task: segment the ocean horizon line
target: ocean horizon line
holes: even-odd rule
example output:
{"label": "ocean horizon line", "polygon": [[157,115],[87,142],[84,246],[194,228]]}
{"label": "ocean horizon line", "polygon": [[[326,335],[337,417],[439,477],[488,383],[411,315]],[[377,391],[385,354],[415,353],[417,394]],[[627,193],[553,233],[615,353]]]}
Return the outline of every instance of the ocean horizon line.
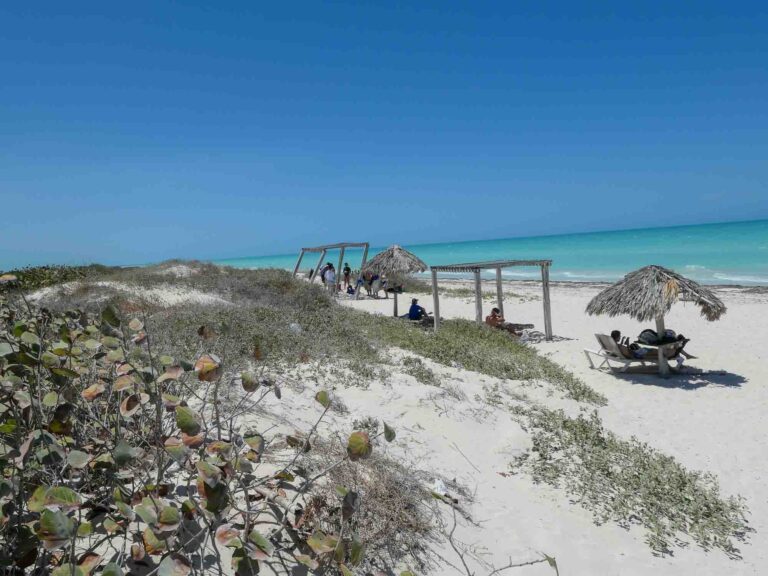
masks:
{"label": "ocean horizon line", "polygon": [[[710,222],[692,224],[679,224],[664,226],[634,227],[633,228],[611,229],[543,234],[462,240],[452,240],[433,242],[401,243],[400,245],[406,248],[415,248],[451,244],[455,245],[462,244],[504,241],[505,240],[530,240],[544,238],[560,238],[598,234],[626,233],[638,231],[669,230],[684,228],[694,228],[710,226],[718,226],[747,224],[764,222],[768,223],[768,218],[760,218],[756,219]],[[311,246],[297,246],[294,252],[289,252],[242,256],[231,256],[209,260],[213,262],[218,262],[230,260],[284,257],[298,254],[301,249]],[[387,248],[393,244],[375,245],[371,244],[369,250],[379,250]]]}
{"label": "ocean horizon line", "polygon": [[[403,245],[430,265],[505,259],[552,259],[551,280],[575,282],[605,282],[616,281],[632,270],[651,264],[658,264],[675,270],[699,282],[714,285],[768,285],[768,219],[576,233]],[[210,261],[217,264],[246,268],[278,268],[294,270],[300,249],[294,252],[261,256],[215,259]],[[502,276],[509,279],[536,279],[539,274],[538,270],[522,269],[503,270]],[[362,249],[348,249],[344,255],[353,268],[358,267]],[[312,254],[302,262],[302,270],[316,264],[319,255]],[[370,258],[387,246],[372,246],[369,251]],[[334,263],[339,251],[333,250],[326,256]]]}

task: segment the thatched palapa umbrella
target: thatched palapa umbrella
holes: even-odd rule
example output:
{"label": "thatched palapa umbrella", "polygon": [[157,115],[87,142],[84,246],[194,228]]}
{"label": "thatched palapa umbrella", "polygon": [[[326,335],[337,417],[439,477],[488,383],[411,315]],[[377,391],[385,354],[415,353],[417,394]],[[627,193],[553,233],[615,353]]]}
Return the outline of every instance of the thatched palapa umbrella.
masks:
{"label": "thatched palapa umbrella", "polygon": [[[378,254],[364,265],[362,272],[375,272],[379,274],[386,274],[388,277],[426,271],[428,267],[422,260],[410,252],[398,245],[393,245],[386,250]],[[398,317],[398,307],[397,292],[394,292],[394,316]]]}
{"label": "thatched palapa umbrella", "polygon": [[[622,315],[628,315],[642,322],[654,319],[656,323],[656,330],[661,338],[665,334],[664,317],[678,300],[693,302],[700,307],[702,316],[711,321],[719,319],[726,311],[726,306],[713,292],[697,283],[661,266],[651,265],[627,274],[623,279],[601,292],[591,300],[586,309],[587,313],[591,315],[606,314],[611,317]],[[659,372],[665,375],[669,372],[663,347],[659,347]]]}

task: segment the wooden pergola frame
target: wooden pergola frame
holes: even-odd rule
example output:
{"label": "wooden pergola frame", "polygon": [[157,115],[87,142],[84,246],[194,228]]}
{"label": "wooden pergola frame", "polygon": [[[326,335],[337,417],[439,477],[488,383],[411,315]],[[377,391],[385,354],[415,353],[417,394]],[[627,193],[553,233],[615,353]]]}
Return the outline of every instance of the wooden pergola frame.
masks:
{"label": "wooden pergola frame", "polygon": [[363,248],[363,254],[360,269],[360,274],[355,284],[355,299],[359,294],[359,280],[362,274],[362,270],[367,260],[369,248],[369,243],[365,242],[357,243],[339,243],[313,247],[309,247],[301,248],[299,256],[293,271],[294,277],[298,272],[305,253],[320,253],[320,256],[313,271],[312,277],[310,279],[310,283],[314,282],[319,270],[326,255],[329,250],[339,249],[340,251],[337,274],[340,274],[343,265],[345,250],[348,248]]}
{"label": "wooden pergola frame", "polygon": [[435,332],[439,329],[440,322],[439,311],[438,272],[446,272],[473,273],[475,286],[475,297],[476,319],[477,323],[483,323],[482,308],[481,270],[496,269],[497,306],[504,315],[502,280],[501,270],[504,268],[526,266],[538,266],[541,270],[543,297],[545,335],[547,340],[552,340],[551,311],[549,288],[549,270],[552,260],[498,260],[491,261],[431,266],[432,284],[434,311],[434,322]]}

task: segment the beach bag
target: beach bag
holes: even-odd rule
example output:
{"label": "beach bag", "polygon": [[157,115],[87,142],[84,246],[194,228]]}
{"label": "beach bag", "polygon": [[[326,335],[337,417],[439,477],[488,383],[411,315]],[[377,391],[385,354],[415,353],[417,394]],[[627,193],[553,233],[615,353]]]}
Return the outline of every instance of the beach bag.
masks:
{"label": "beach bag", "polygon": [[659,343],[659,339],[658,335],[654,330],[650,329],[645,329],[639,334],[637,341],[644,344],[653,345]]}

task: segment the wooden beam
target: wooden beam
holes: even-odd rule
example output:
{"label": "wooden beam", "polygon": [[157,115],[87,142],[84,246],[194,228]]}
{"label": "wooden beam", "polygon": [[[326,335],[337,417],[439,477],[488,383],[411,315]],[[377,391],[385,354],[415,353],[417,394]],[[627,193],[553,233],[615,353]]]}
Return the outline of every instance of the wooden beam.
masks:
{"label": "wooden beam", "polygon": [[544,323],[546,340],[551,341],[553,336],[552,332],[551,313],[551,307],[549,285],[549,265],[541,265],[544,315]]}
{"label": "wooden beam", "polygon": [[321,266],[326,254],[326,252],[324,249],[321,253],[315,268],[313,274],[312,278],[310,279],[310,283],[314,283],[316,278],[317,278],[318,272]]}
{"label": "wooden beam", "polygon": [[299,270],[299,269],[305,252],[303,248],[300,253],[299,257],[293,271],[293,275],[295,276]]}
{"label": "wooden beam", "polygon": [[362,277],[364,267],[367,261],[368,252],[369,248],[369,244],[365,242],[364,249],[360,269],[358,277],[356,281],[355,294],[355,300],[359,300],[360,284],[360,280]]}
{"label": "wooden beam", "polygon": [[439,328],[440,322],[439,295],[438,290],[437,270],[431,270],[432,281],[433,303],[434,329],[436,332]]}
{"label": "wooden beam", "polygon": [[497,306],[499,309],[502,317],[504,317],[503,294],[502,279],[502,275],[501,268],[497,266],[496,271],[496,279],[497,301]]}
{"label": "wooden beam", "polygon": [[[663,346],[658,346],[658,360],[659,374],[665,378],[669,376],[669,367],[665,353],[666,348]],[[656,331],[659,338],[663,340],[665,330],[664,317],[660,316],[656,318]]]}
{"label": "wooden beam", "polygon": [[479,268],[474,270],[475,286],[475,299],[476,323],[482,323],[482,294],[480,272]]}

